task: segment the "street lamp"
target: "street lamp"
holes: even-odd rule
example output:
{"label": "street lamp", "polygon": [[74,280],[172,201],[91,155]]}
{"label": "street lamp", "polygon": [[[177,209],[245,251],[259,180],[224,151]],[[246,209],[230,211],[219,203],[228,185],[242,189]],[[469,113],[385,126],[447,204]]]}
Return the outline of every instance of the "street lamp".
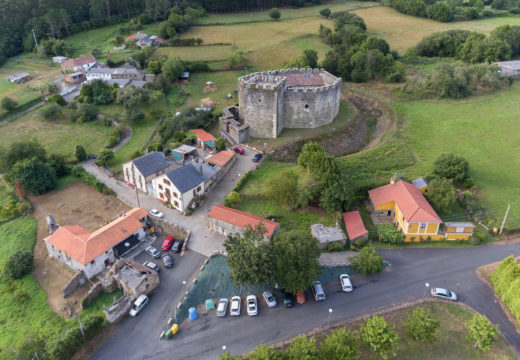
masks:
{"label": "street lamp", "polygon": [[223,345],[222,348],[222,349],[225,353],[226,349],[226,345]]}
{"label": "street lamp", "polygon": [[425,283],[425,288],[423,296],[423,303],[425,300],[426,293],[430,285],[429,283]]}
{"label": "street lamp", "polygon": [[329,314],[328,323],[328,327],[330,330],[331,315],[332,317],[333,309],[331,308],[328,309]]}

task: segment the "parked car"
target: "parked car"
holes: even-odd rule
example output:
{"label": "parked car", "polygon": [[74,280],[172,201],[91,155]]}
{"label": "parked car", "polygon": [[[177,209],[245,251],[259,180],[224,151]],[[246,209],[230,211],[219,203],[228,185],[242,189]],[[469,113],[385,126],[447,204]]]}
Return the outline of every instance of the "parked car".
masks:
{"label": "parked car", "polygon": [[242,147],[238,146],[234,147],[233,150],[237,153],[241,155],[245,155],[245,151]]}
{"label": "parked car", "polygon": [[272,291],[264,291],[262,295],[266,303],[269,308],[276,307],[277,305],[276,299],[275,298],[271,292]]}
{"label": "parked car", "polygon": [[431,291],[431,296],[446,300],[457,301],[457,297],[455,293],[447,289],[441,288],[432,288]]}
{"label": "parked car", "polygon": [[183,242],[182,240],[178,240],[176,241],[175,241],[172,247],[172,251],[176,253],[180,252],[182,248]]}
{"label": "parked car", "polygon": [[241,297],[239,296],[234,296],[231,298],[230,315],[233,316],[238,316],[240,315],[241,307]]}
{"label": "parked car", "polygon": [[255,295],[250,295],[248,296],[247,297],[247,312],[249,316],[256,316],[258,313],[258,308],[257,299]]}
{"label": "parked car", "polygon": [[149,254],[155,259],[157,259],[161,257],[161,255],[158,250],[154,247],[153,246],[149,246],[144,250]]}
{"label": "parked car", "polygon": [[143,264],[143,266],[147,267],[149,269],[153,270],[157,272],[161,271],[160,270],[159,266],[153,262],[149,261],[145,261]]}
{"label": "parked car", "polygon": [[174,240],[175,239],[171,236],[168,236],[164,241],[161,249],[164,251],[168,251],[172,247]]}
{"label": "parked car", "polygon": [[173,260],[171,256],[167,254],[164,254],[162,257],[162,259],[163,263],[166,268],[170,268],[173,267]]}
{"label": "parked car", "polygon": [[296,302],[299,304],[305,304],[306,300],[305,293],[303,292],[298,292],[296,295]]}
{"label": "parked car", "polygon": [[160,219],[164,218],[164,214],[158,210],[157,209],[153,209],[149,211],[149,215],[158,219]]}
{"label": "parked car", "polygon": [[291,293],[287,292],[283,289],[281,291],[282,293],[284,306],[287,308],[293,307],[294,305],[294,303],[293,298]]}
{"label": "parked car", "polygon": [[351,292],[353,291],[353,287],[351,282],[350,277],[348,274],[341,274],[340,276],[340,280],[343,292]]}
{"label": "parked car", "polygon": [[311,288],[315,301],[322,301],[326,300],[326,297],[322,286],[320,282],[319,281],[315,281],[311,284]]}
{"label": "parked car", "polygon": [[129,315],[133,317],[137,316],[149,302],[149,298],[146,295],[142,294],[135,301],[130,310]]}
{"label": "parked car", "polygon": [[228,303],[228,300],[225,298],[221,298],[218,304],[217,311],[217,316],[220,317],[225,317],[226,315]]}
{"label": "parked car", "polygon": [[259,153],[259,154],[254,155],[254,157],[252,159],[253,162],[258,162],[262,159],[263,155]]}

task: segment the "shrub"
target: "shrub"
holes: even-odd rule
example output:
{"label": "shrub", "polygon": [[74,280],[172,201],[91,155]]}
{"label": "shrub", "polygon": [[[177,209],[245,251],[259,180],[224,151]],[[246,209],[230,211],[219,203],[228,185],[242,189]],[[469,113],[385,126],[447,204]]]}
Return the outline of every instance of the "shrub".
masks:
{"label": "shrub", "polygon": [[378,353],[384,359],[388,358],[388,353],[392,353],[395,357],[393,351],[396,347],[399,336],[391,326],[387,324],[384,317],[375,315],[370,318],[365,319],[364,323],[360,326],[359,334],[360,340],[372,350]]}
{"label": "shrub", "polygon": [[18,103],[16,101],[9,97],[4,97],[1,102],[1,107],[8,112],[12,112],[13,111],[18,107]]}
{"label": "shrub", "polygon": [[218,151],[225,150],[226,146],[226,140],[223,138],[221,137],[217,139],[216,144],[216,148]]}
{"label": "shrub", "polygon": [[4,274],[9,277],[13,279],[17,279],[22,277],[26,274],[29,273],[32,267],[33,260],[33,256],[32,252],[18,250],[10,256],[7,259],[4,265]]}
{"label": "shrub", "polygon": [[47,104],[41,109],[40,114],[43,118],[48,119],[50,119],[62,113],[62,107],[56,103],[52,102]]}
{"label": "shrub", "polygon": [[444,153],[437,158],[434,163],[434,167],[433,172],[435,175],[456,181],[461,182],[469,176],[469,164],[467,160],[463,157],[459,155],[452,153]]}
{"label": "shrub", "polygon": [[281,13],[279,9],[277,8],[272,8],[269,12],[269,17],[273,19],[273,20],[277,20],[280,19],[281,15]]}
{"label": "shrub", "polygon": [[342,242],[338,241],[336,241],[329,243],[327,246],[327,250],[331,252],[339,252],[343,250],[344,250],[344,246]]}
{"label": "shrub", "polygon": [[[445,22],[449,22],[453,20],[454,14],[453,10],[449,4],[445,1],[439,1],[428,7],[427,12],[426,10],[427,17],[438,21]],[[478,16],[478,11],[477,14]]]}
{"label": "shrub", "polygon": [[57,360],[66,360],[70,359],[79,346],[83,343],[84,340],[81,334],[79,327],[75,326],[67,329],[57,336],[53,338],[48,344],[48,351],[50,358]]}
{"label": "shrub", "polygon": [[497,336],[500,334],[498,330],[498,325],[494,325],[484,316],[478,314],[474,314],[473,318],[465,323],[466,326],[469,332],[467,337],[470,339],[475,340],[475,346],[485,352],[489,351]]}
{"label": "shrub", "polygon": [[108,149],[105,149],[100,152],[96,161],[96,165],[101,166],[102,166],[106,165],[109,161],[113,159],[114,155],[113,151]]}
{"label": "shrub", "polygon": [[327,18],[330,16],[331,12],[332,11],[328,8],[326,8],[321,10],[320,10],[319,14],[324,17]]}
{"label": "shrub", "polygon": [[426,3],[422,0],[391,0],[389,5],[398,11],[408,15],[423,17],[425,17],[426,13]]}
{"label": "shrub", "polygon": [[238,181],[234,188],[231,191],[238,192],[245,186],[247,182],[253,174],[251,170],[250,170],[245,173],[242,176]]}
{"label": "shrub", "polygon": [[231,191],[224,199],[224,205],[228,207],[232,207],[239,203],[240,201],[240,194],[235,191]]}
{"label": "shrub", "polygon": [[66,106],[67,104],[64,98],[59,94],[55,94],[51,96],[47,99],[51,102],[53,102],[61,106]]}
{"label": "shrub", "polygon": [[383,260],[380,254],[378,254],[373,246],[367,246],[360,250],[360,251],[357,255],[353,256],[350,260],[351,266],[356,270],[366,276],[367,275],[381,272],[383,269]]}
{"label": "shrub", "polygon": [[395,226],[388,224],[385,224],[377,226],[377,231],[380,241],[388,244],[397,245],[401,244],[405,240],[403,235]]}
{"label": "shrub", "polygon": [[428,187],[428,192],[426,195],[428,199],[436,210],[440,211],[447,212],[453,209],[457,202],[457,193],[452,181],[452,180],[444,178],[440,178],[432,180]]}
{"label": "shrub", "polygon": [[433,316],[430,310],[423,308],[416,308],[412,314],[408,314],[408,318],[405,323],[406,333],[412,340],[417,341],[429,342],[430,343],[434,342],[436,336],[440,330],[440,321]]}

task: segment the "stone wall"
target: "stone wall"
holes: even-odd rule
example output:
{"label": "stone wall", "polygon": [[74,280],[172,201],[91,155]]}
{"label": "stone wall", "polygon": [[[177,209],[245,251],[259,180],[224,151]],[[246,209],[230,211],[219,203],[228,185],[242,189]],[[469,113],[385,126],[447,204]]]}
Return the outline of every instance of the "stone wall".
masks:
{"label": "stone wall", "polygon": [[86,282],[87,278],[84,272],[82,271],[81,271],[76,274],[62,290],[63,297],[66,298],[73,293],[76,289],[80,287]]}

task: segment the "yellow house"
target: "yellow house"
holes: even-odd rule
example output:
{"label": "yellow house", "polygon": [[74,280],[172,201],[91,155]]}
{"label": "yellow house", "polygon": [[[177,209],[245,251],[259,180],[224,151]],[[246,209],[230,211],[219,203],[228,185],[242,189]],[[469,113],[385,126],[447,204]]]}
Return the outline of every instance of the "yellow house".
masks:
{"label": "yellow house", "polygon": [[426,179],[422,177],[420,177],[413,180],[412,179],[412,184],[419,189],[422,194],[424,195],[427,193],[429,184],[429,180]]}
{"label": "yellow house", "polygon": [[465,240],[470,239],[473,233],[475,226],[473,223],[467,222],[447,222],[443,225],[445,225],[445,230],[444,228],[446,240]]}
{"label": "yellow house", "polygon": [[369,197],[378,218],[391,218],[393,222],[404,235],[406,242],[417,241],[423,241],[429,239],[433,241],[444,240],[445,236],[439,232],[442,221],[418,188],[410,183],[401,180],[402,181],[394,182],[393,178],[390,184],[369,191]]}

